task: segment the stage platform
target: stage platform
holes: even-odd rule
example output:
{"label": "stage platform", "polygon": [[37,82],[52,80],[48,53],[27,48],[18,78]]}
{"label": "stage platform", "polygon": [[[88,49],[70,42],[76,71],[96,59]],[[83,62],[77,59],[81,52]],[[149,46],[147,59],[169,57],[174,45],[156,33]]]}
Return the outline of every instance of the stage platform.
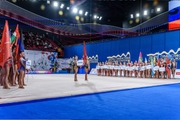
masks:
{"label": "stage platform", "polygon": [[92,75],[88,75],[89,80],[87,81],[84,80],[84,75],[79,73],[78,78],[78,82],[74,82],[73,79],[73,74],[38,74],[32,75],[34,74],[29,74],[27,75],[26,76],[25,81],[27,85],[24,89],[18,89],[18,86],[12,87],[10,88],[12,89],[2,89],[2,86],[0,86],[0,104],[7,103],[11,103],[24,101],[37,100],[41,99],[50,98],[62,97],[80,95],[85,94],[89,94],[101,92],[105,92],[117,90],[123,90],[136,88],[147,87],[169,84],[180,83],[180,79],[150,79],[136,78],[114,77],[109,77]]}

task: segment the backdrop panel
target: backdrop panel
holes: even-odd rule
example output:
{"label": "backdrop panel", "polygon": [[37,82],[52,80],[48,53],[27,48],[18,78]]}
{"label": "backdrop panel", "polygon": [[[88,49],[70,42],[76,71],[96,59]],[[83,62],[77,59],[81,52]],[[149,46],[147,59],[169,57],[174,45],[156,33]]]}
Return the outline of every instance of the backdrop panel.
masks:
{"label": "backdrop panel", "polygon": [[[175,51],[177,51],[178,48],[180,48],[180,31],[172,31],[170,32],[156,33],[156,34],[141,36],[128,38],[116,40],[106,41],[88,44],[87,45],[87,54],[92,56],[97,54],[100,62],[104,62],[106,61],[108,56],[112,56],[115,55],[120,54],[120,55],[124,53],[125,54],[128,52],[130,52],[131,56],[131,60],[133,61],[137,60],[139,56],[139,52],[141,51],[143,55],[143,61],[145,57],[148,58],[147,55],[147,54],[165,51],[167,52],[171,49]],[[72,56],[76,54],[77,55],[80,57],[82,57],[83,51],[83,45],[75,45],[77,46],[65,47],[65,57],[67,58]],[[178,60],[178,66],[180,69],[180,64]]]}

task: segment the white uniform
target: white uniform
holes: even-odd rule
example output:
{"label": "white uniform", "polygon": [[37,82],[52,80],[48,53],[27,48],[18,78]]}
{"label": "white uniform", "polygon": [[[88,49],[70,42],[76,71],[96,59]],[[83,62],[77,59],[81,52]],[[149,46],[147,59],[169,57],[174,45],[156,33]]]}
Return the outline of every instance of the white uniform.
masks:
{"label": "white uniform", "polygon": [[145,70],[145,66],[141,66],[140,69],[140,71],[144,71]]}
{"label": "white uniform", "polygon": [[103,69],[107,69],[109,67],[106,65],[104,65]]}
{"label": "white uniform", "polygon": [[160,72],[164,72],[165,71],[165,67],[160,67],[159,70]]}
{"label": "white uniform", "polygon": [[99,67],[97,64],[96,69],[99,70],[100,66]]}
{"label": "white uniform", "polygon": [[139,66],[135,66],[135,70],[139,70]]}
{"label": "white uniform", "polygon": [[119,64],[118,69],[121,70],[122,66],[121,64],[120,66]]}
{"label": "white uniform", "polygon": [[114,69],[117,70],[119,69],[119,66],[114,66]]}
{"label": "white uniform", "polygon": [[154,69],[155,71],[159,70],[159,66],[155,66]]}
{"label": "white uniform", "polygon": [[110,69],[113,70],[114,68],[114,66],[110,66]]}

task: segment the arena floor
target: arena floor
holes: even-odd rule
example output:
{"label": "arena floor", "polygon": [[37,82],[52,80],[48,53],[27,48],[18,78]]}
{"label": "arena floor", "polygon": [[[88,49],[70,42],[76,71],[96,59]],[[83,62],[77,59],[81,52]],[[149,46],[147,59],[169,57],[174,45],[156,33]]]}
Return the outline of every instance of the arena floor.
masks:
{"label": "arena floor", "polygon": [[38,74],[32,75],[34,74],[28,74],[30,75],[26,75],[26,77],[25,81],[27,85],[24,89],[18,89],[18,86],[12,87],[10,88],[12,89],[2,89],[2,86],[0,86],[0,104],[6,103],[10,103],[24,101],[37,100],[39,99],[52,98],[70,96],[85,94],[89,94],[101,92],[130,89],[137,88],[154,86],[161,85],[169,84],[180,83],[180,79],[152,79],[134,78],[114,77],[108,77],[92,75],[89,75],[89,81],[85,81],[84,79],[84,75],[80,74],[78,76],[78,82],[74,82],[73,79],[73,74]]}

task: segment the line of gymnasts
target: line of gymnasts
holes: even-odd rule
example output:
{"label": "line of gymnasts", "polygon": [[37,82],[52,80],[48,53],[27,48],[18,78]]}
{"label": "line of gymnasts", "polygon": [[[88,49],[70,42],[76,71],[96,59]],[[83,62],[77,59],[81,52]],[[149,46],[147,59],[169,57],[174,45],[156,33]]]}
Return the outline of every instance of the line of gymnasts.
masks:
{"label": "line of gymnasts", "polygon": [[112,62],[99,62],[96,67],[97,71],[97,75],[100,76],[115,76],[117,77],[119,73],[120,75],[120,77],[128,77],[145,78],[159,78],[163,79],[165,78],[170,79],[171,77],[171,71],[172,73],[173,78],[175,77],[175,73],[177,65],[175,58],[167,62],[163,59],[159,59],[161,60],[158,62],[156,60],[155,65],[152,65],[150,61],[144,62],[140,62],[139,64],[136,60],[134,63],[129,60],[127,61],[129,62],[123,62],[118,63],[118,61]]}
{"label": "line of gymnasts", "polygon": [[20,58],[16,53],[16,47],[14,44],[12,47],[12,55],[5,63],[3,67],[1,65],[0,68],[0,86],[3,86],[3,89],[10,89],[10,86],[16,86],[18,85],[20,89],[24,89],[24,86],[26,86],[24,79],[25,78],[26,64],[25,54],[24,52],[20,52],[19,54]]}

